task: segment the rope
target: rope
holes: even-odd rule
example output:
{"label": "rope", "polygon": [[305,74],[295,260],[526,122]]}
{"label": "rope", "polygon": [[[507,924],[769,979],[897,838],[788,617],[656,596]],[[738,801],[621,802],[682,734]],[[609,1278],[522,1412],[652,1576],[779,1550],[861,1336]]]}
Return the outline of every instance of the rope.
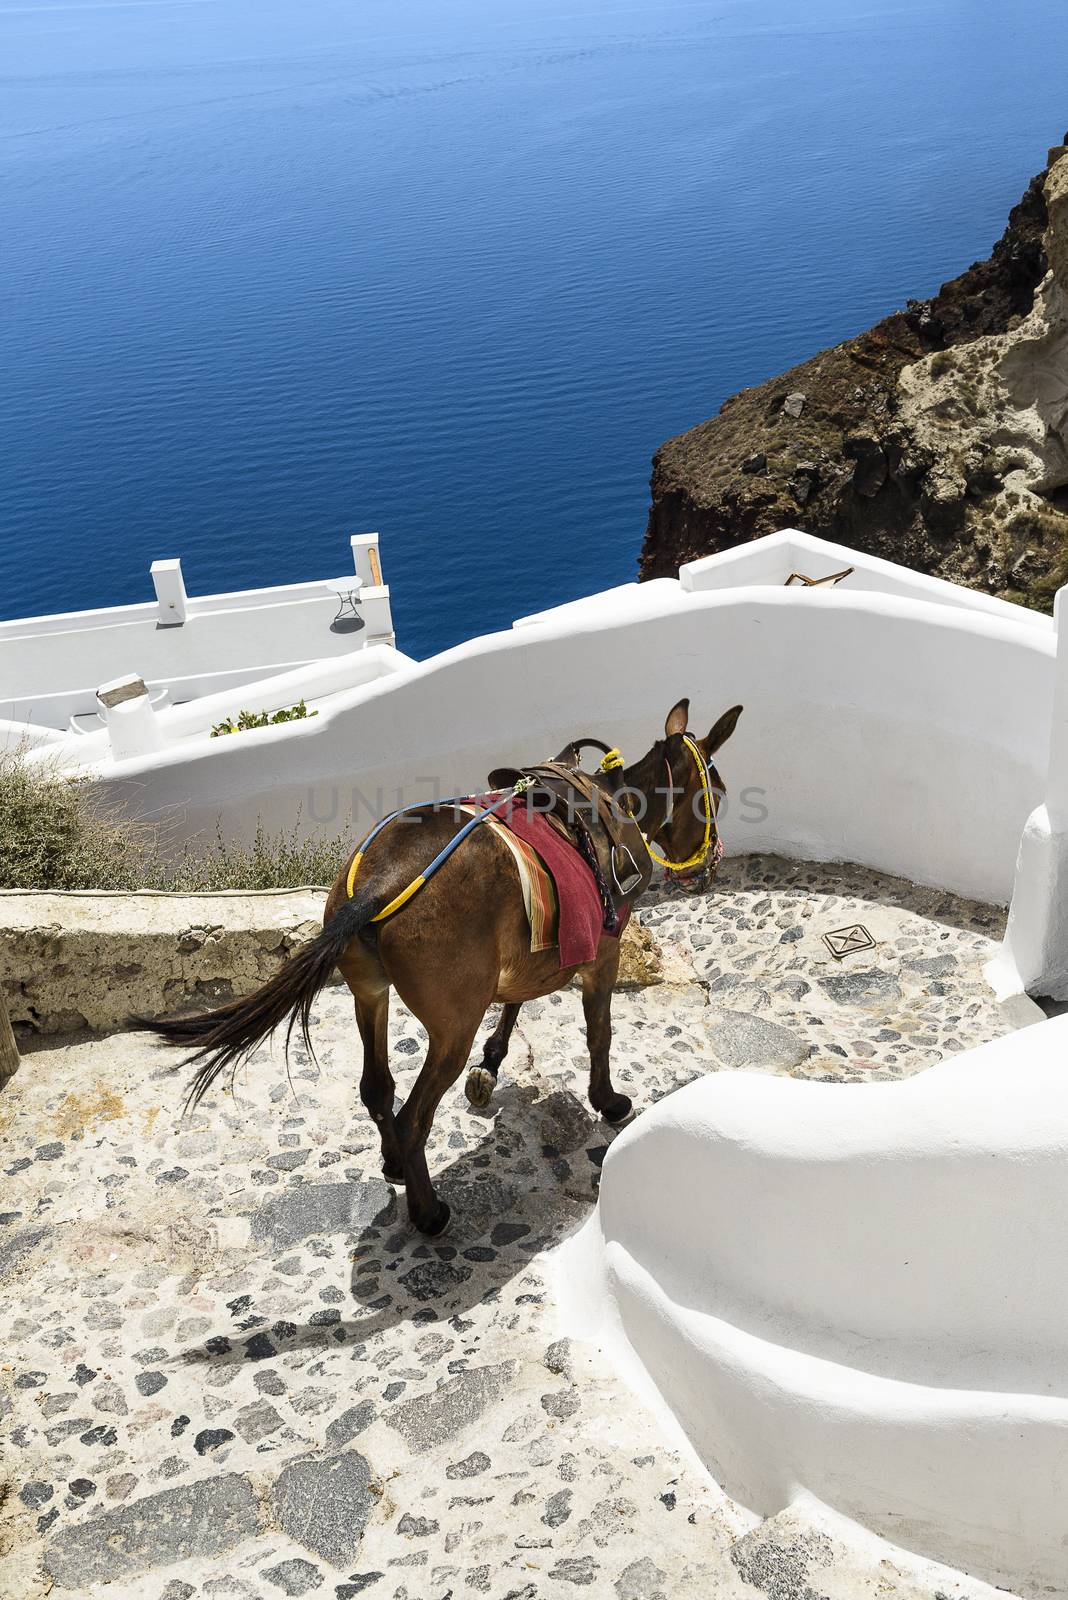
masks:
{"label": "rope", "polygon": [[609,887],[601,869],[592,839],[583,822],[576,816],[575,823],[575,840],[576,846],[593,875],[602,907],[602,926],[607,931],[614,931],[617,920],[614,905]]}

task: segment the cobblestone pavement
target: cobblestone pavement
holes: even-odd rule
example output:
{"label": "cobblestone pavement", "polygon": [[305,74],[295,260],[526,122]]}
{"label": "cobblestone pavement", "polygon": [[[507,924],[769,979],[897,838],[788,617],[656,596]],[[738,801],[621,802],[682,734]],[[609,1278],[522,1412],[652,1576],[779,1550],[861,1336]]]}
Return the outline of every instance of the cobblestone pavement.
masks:
{"label": "cobblestone pavement", "polygon": [[[30,1599],[52,1592],[125,1600],[302,1595],[379,1600],[601,1596],[624,1600],[707,1595],[894,1593],[894,1565],[858,1562],[791,1511],[758,1526],[659,1438],[652,1422],[592,1350],[558,1339],[542,1258],[589,1213],[612,1132],[588,1110],[580,1003],[573,990],[525,1008],[491,1109],[473,1113],[457,1085],[441,1109],[427,1153],[454,1217],[448,1235],[432,1244],[413,1234],[380,1172],[376,1140],[356,1096],[360,1053],[347,990],[330,988],[316,1007],[317,1065],[296,1047],[288,1080],[278,1052],[260,1051],[229,1096],[216,1095],[183,1123],[173,1056],[145,1035],[129,1034],[34,1049],[0,1099],[0,1595]],[[981,969],[1001,931],[1002,914],[858,869],[753,857],[728,861],[712,895],[652,894],[641,913],[680,980],[616,996],[614,1079],[642,1107],[703,1072],[744,1067],[847,1081],[906,1075],[1013,1026],[984,985]],[[395,1003],[391,1040],[401,1094],[421,1063],[423,1031]],[[861,920],[879,943],[873,951],[834,962],[819,936]],[[979,1595],[944,1575],[916,1592]]]}

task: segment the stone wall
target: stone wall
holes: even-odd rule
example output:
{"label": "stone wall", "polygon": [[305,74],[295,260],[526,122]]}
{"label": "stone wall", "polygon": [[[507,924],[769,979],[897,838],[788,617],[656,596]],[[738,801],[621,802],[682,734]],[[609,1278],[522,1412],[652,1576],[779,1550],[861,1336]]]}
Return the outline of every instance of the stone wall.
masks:
{"label": "stone wall", "polygon": [[87,892],[46,893],[0,892],[0,975],[14,1025],[26,1024],[44,1035],[88,1028],[105,1031],[125,1026],[133,1016],[154,1017],[172,1012],[188,1001],[208,1006],[254,989],[274,973],[284,958],[321,929],[325,890],[302,890],[188,895]]}
{"label": "stone wall", "polygon": [[[92,892],[0,892],[0,978],[14,1026],[25,1025],[40,1034],[68,1033],[86,1028],[104,1032],[125,1027],[135,1017],[156,1018],[189,1005],[198,1010],[250,992],[271,977],[288,955],[320,932],[326,890],[308,888],[254,893],[226,892],[199,895]],[[625,933],[619,985],[628,988],[681,979],[672,970],[665,974],[658,947],[635,918]]]}

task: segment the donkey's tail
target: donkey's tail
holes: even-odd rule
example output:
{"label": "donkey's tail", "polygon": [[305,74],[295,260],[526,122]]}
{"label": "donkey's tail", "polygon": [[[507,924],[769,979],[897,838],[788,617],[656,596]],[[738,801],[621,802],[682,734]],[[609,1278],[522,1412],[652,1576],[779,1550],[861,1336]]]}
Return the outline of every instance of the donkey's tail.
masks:
{"label": "donkey's tail", "polygon": [[309,1028],[312,1006],[346,948],[371,919],[376,908],[367,897],[359,896],[343,905],[315,940],[299,949],[268,982],[248,996],[200,1015],[170,1020],[146,1021],[142,1024],[176,1046],[195,1046],[191,1061],[198,1064],[186,1101],[186,1111],[196,1106],[220,1074],[228,1068],[235,1069],[288,1018],[285,1040],[287,1052],[294,1029],[299,1025],[304,1044],[311,1051]]}

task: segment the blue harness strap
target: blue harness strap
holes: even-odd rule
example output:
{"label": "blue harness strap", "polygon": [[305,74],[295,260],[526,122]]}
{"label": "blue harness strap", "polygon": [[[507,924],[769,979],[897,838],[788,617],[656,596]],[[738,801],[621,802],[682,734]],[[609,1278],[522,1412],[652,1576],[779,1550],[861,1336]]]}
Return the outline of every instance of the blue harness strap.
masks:
{"label": "blue harness strap", "polygon": [[[406,888],[370,919],[371,923],[381,921],[399,909],[423,887],[464,840],[480,825],[514,798],[515,790],[510,788],[493,804],[471,817],[419,875],[408,884]],[[354,855],[346,880],[346,891],[349,898],[353,895],[357,870],[370,843],[391,822],[401,815],[430,806],[439,809],[461,804],[461,797],[451,801],[419,802],[398,809],[378,823],[366,837],[360,850]]]}

